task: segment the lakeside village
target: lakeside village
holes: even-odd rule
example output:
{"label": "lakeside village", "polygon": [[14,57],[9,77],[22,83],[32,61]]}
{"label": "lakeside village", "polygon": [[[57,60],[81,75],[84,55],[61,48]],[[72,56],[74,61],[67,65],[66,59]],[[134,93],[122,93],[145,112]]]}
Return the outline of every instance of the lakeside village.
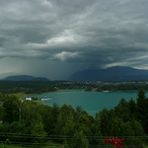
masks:
{"label": "lakeside village", "polygon": [[23,98],[23,100],[28,101],[45,101],[53,99],[48,97],[49,96],[38,97],[34,96],[36,97],[32,96],[27,96]]}
{"label": "lakeside village", "polygon": [[[113,91],[122,90],[124,91],[129,90],[138,90],[142,88],[145,90],[148,90],[148,81],[141,81],[133,82],[135,81],[127,82],[103,82],[99,81],[95,82],[89,81],[78,82],[66,81],[59,82],[55,81],[57,82],[53,82],[53,85],[49,84],[49,89],[45,89],[50,92],[65,90],[77,89],[81,89],[85,91],[98,91],[106,93]],[[22,100],[31,101],[43,101],[52,100],[52,98],[50,98],[47,96],[38,97],[38,96],[30,94],[31,93],[24,93],[27,95],[23,96]],[[39,94],[41,93],[43,92],[39,92]],[[24,88],[23,88],[24,90],[26,89]],[[45,92],[47,91],[42,91]],[[36,90],[35,91],[36,93]]]}
{"label": "lakeside village", "polygon": [[[141,88],[147,91],[148,89],[148,81],[140,81],[122,82],[107,82],[95,81],[97,82],[89,81],[80,81],[82,82],[74,81],[50,81],[44,82],[32,81],[28,82],[20,81],[15,82],[11,81],[0,81],[0,92],[9,94],[16,93],[20,93],[29,94],[26,99],[30,100],[30,94],[38,94],[46,92],[51,92],[63,90],[80,89],[87,91],[100,91],[98,92],[107,91],[105,92],[112,91],[116,91],[120,90],[124,91],[129,90],[140,90]],[[43,99],[48,99],[46,98],[45,98]]]}

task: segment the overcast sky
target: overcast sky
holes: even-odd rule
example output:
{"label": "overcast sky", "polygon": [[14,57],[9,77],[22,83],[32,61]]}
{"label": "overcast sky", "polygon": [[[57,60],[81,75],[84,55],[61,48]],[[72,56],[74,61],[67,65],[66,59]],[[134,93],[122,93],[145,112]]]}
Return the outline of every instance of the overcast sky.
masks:
{"label": "overcast sky", "polygon": [[29,74],[37,76],[45,76],[51,79],[66,79],[69,75],[78,70],[82,69],[118,66],[128,66],[148,69],[148,0],[0,0],[0,72],[0,76],[19,74]]}

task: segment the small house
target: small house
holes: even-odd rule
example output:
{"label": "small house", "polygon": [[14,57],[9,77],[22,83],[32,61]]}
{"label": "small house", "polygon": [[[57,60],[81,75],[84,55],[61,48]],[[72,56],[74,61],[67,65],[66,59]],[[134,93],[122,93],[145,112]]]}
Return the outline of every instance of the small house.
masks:
{"label": "small house", "polygon": [[32,101],[32,98],[30,97],[26,97],[25,100],[28,101]]}

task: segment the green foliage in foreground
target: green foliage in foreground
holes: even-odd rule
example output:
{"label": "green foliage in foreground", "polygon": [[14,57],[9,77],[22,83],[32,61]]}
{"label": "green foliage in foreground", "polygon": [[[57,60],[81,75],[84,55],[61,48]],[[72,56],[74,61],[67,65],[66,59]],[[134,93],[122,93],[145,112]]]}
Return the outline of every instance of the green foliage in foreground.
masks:
{"label": "green foliage in foreground", "polygon": [[[29,148],[24,146],[12,145],[0,144],[0,148]],[[57,146],[59,145],[55,146],[45,146],[42,148],[62,148],[64,146],[61,145]],[[34,148],[34,146],[29,146],[29,147],[30,148]]]}
{"label": "green foliage in foreground", "polygon": [[10,145],[8,145],[0,144],[0,148],[23,148],[19,146],[14,145],[16,146]]}
{"label": "green foliage in foreground", "polygon": [[[55,105],[51,107],[44,105],[31,101],[23,101],[12,95],[0,94],[0,133],[1,141],[5,142],[7,140],[11,144],[17,143],[21,144],[25,147],[26,144],[32,145],[33,144],[39,147],[48,148],[49,143],[59,143],[61,148],[63,144],[65,148],[88,148],[91,146],[99,146],[104,145],[104,137],[109,136],[119,137],[123,137],[125,141],[125,148],[131,147],[128,145],[134,145],[134,148],[144,148],[143,144],[147,145],[148,141],[145,140],[145,136],[147,136],[148,132],[148,100],[145,96],[143,91],[140,91],[137,97],[137,101],[131,100],[127,102],[123,98],[120,102],[115,108],[110,110],[105,109],[97,113],[95,117],[90,116],[87,112],[83,111],[80,107],[74,108],[72,106],[64,105],[61,108]],[[52,144],[56,147],[59,145]]]}

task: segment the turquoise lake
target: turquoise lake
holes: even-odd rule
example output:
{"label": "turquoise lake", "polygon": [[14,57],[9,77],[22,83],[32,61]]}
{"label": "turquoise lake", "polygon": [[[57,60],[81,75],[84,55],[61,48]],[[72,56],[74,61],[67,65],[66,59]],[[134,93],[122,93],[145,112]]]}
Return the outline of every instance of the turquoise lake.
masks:
{"label": "turquoise lake", "polygon": [[50,105],[56,104],[60,106],[64,104],[72,105],[74,107],[79,106],[92,115],[93,115],[104,108],[106,108],[110,109],[117,105],[122,98],[126,99],[124,100],[129,100],[132,98],[135,100],[137,97],[137,91],[122,91],[104,92],[98,92],[92,91],[88,92],[83,90],[64,90],[62,91],[52,92],[40,94],[35,96],[39,96],[37,97],[42,98],[42,102],[45,104]]}

